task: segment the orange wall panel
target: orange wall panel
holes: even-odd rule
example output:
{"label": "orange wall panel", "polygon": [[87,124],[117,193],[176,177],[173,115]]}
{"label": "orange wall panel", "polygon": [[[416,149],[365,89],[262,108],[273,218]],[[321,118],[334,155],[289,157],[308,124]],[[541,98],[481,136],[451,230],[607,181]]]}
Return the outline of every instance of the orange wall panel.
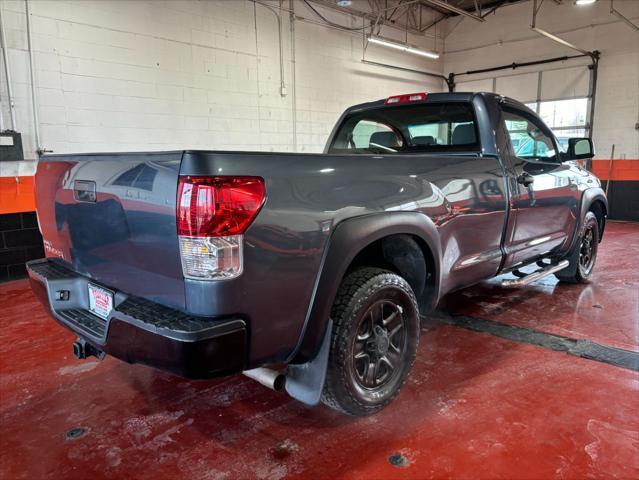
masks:
{"label": "orange wall panel", "polygon": [[0,177],[0,214],[14,213],[35,211],[34,176],[24,176],[20,177]]}
{"label": "orange wall panel", "polygon": [[[0,177],[0,214],[35,211],[34,176],[24,176],[20,177]],[[639,159],[617,159],[613,161],[612,169],[611,180],[629,180],[639,181]],[[594,160],[592,163],[593,172],[602,180],[607,180],[610,167],[610,160]]]}
{"label": "orange wall panel", "polygon": [[[629,181],[639,181],[639,159],[615,159],[612,164],[612,170],[610,176],[610,180]],[[592,165],[593,172],[600,180],[608,180],[610,168],[610,160],[593,160]]]}

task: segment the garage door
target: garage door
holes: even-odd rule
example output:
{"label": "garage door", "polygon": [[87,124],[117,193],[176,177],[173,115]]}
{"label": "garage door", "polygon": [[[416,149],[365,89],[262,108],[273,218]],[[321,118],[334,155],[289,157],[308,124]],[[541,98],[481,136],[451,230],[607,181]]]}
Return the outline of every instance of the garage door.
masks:
{"label": "garage door", "polygon": [[567,138],[573,136],[589,136],[590,91],[591,73],[588,66],[576,66],[559,68],[534,72],[498,76],[477,80],[470,80],[458,82],[454,91],[488,91],[514,98],[524,103],[537,112],[558,137],[563,148],[567,147]]}

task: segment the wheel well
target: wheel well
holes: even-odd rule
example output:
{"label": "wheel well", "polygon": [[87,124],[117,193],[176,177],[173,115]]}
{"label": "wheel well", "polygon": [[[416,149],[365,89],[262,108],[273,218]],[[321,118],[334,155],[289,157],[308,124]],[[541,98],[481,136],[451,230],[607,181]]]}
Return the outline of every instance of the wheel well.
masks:
{"label": "wheel well", "polygon": [[407,234],[396,234],[381,238],[371,243],[361,250],[348,266],[345,276],[357,268],[366,267],[376,267],[389,270],[403,277],[411,285],[420,305],[428,306],[430,301],[434,298],[436,290],[436,279],[435,262],[431,251],[426,243],[421,238]]}
{"label": "wheel well", "polygon": [[595,215],[597,219],[598,223],[599,231],[599,237],[601,241],[605,227],[607,212],[605,205],[602,201],[596,200],[590,205],[589,211],[592,211]]}

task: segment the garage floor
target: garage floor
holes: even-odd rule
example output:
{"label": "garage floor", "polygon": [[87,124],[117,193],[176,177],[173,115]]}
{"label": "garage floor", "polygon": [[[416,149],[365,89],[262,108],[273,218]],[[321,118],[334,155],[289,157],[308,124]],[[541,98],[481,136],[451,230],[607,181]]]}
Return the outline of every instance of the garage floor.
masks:
{"label": "garage floor", "polygon": [[576,478],[604,477],[639,478],[639,224],[609,223],[591,285],[557,285],[553,278],[520,290],[505,290],[494,280],[447,297],[433,319],[427,320],[412,377],[396,402],[380,414],[364,419],[348,418],[321,407],[311,409],[240,376],[208,382],[185,381],[139,366],[132,366],[108,357],[104,362],[75,360],[71,353],[72,335],[50,320],[30,292],[26,280],[0,285],[0,419],[0,479],[34,478],[187,478],[191,479],[286,478],[415,478],[452,476],[459,478]]}

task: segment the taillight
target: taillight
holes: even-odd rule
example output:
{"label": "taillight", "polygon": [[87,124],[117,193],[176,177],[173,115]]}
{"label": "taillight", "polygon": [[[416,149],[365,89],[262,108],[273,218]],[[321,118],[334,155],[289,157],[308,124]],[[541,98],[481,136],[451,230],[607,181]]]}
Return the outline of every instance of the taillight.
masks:
{"label": "taillight", "polygon": [[242,234],[252,222],[259,211],[265,199],[265,190],[263,178],[255,177],[181,177],[179,185],[177,216],[178,234],[199,237],[209,237]]}
{"label": "taillight", "polygon": [[179,237],[184,277],[203,280],[211,280],[238,277],[242,271],[242,235],[254,220],[265,201],[265,188],[263,179],[258,177],[213,177],[188,176],[180,178],[177,203],[177,228]]}
{"label": "taillight", "polygon": [[385,102],[385,104],[397,104],[414,102],[421,101],[425,101],[427,97],[427,93],[422,92],[418,93],[406,94],[388,97]]}

